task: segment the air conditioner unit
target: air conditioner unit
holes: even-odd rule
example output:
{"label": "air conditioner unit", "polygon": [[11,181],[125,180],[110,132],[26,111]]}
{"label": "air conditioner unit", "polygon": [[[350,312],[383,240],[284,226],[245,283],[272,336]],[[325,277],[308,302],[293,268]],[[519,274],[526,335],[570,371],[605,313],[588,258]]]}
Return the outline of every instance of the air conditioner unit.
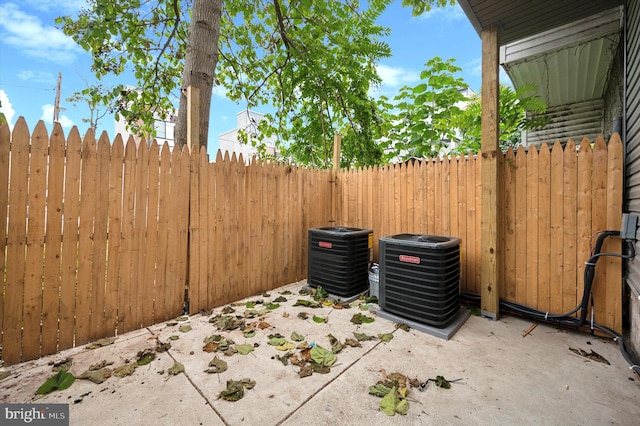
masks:
{"label": "air conditioner unit", "polygon": [[459,309],[460,253],[461,240],[457,238],[420,234],[400,234],[379,239],[379,276],[380,308],[385,311],[407,319],[435,327],[446,327],[454,320]]}
{"label": "air conditioner unit", "polygon": [[373,235],[371,230],[365,229],[338,226],[309,229],[308,234],[308,271],[307,284],[314,288],[321,286],[330,294],[342,297],[349,297],[366,291],[369,287],[368,278],[368,269],[369,263],[372,259]]}

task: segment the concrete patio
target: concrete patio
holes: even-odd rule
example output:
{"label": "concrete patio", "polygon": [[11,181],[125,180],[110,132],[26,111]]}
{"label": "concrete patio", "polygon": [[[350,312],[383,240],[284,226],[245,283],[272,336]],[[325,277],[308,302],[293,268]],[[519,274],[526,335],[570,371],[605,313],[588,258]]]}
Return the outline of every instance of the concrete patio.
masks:
{"label": "concrete patio", "polygon": [[[0,403],[69,403],[71,425],[300,425],[454,424],[635,425],[640,417],[640,383],[630,370],[614,342],[583,333],[562,330],[541,323],[523,338],[534,322],[505,315],[498,322],[472,315],[450,340],[444,340],[414,329],[407,331],[396,327],[396,323],[353,305],[349,308],[293,306],[297,300],[312,300],[298,293],[306,282],[299,282],[233,304],[234,316],[244,316],[247,301],[263,301],[254,308],[257,312],[280,295],[287,299],[261,317],[245,318],[246,326],[254,322],[255,336],[245,337],[241,329],[221,331],[209,319],[222,313],[223,307],[182,321],[170,321],[119,336],[113,344],[93,349],[82,346],[45,358],[2,369],[10,375],[0,382]],[[373,336],[392,332],[393,338],[387,342],[378,339],[360,342],[362,347],[344,346],[328,373],[299,377],[300,367],[277,360],[287,352],[270,345],[268,336],[278,333],[289,342],[294,331],[307,340],[330,350],[329,333],[343,343],[355,332]],[[113,376],[98,384],[79,378],[68,389],[41,396],[35,392],[53,374],[52,364],[67,358],[73,359],[69,371],[77,376],[93,365],[104,361],[111,370],[134,361],[140,351],[156,348],[157,342],[172,344],[147,365],[138,366],[132,374],[121,378]],[[381,398],[369,394],[369,387],[392,373],[400,373],[420,385],[439,376],[454,381],[449,389],[438,387],[431,380],[422,388],[408,386],[408,413],[389,417],[380,408]],[[230,356],[203,351],[204,339],[213,335],[220,335],[238,344],[252,344],[255,350],[245,355],[237,353]],[[255,381],[255,387],[244,390],[244,398],[234,402],[218,398],[228,379],[239,380],[245,378]],[[221,373],[205,373],[214,355],[228,363],[228,369]],[[611,365],[580,356],[569,348],[598,353]],[[372,323],[355,324],[350,320],[359,313],[375,319]],[[174,375],[167,373],[176,361],[184,366],[184,372]],[[326,322],[315,322],[314,317],[325,318]]]}

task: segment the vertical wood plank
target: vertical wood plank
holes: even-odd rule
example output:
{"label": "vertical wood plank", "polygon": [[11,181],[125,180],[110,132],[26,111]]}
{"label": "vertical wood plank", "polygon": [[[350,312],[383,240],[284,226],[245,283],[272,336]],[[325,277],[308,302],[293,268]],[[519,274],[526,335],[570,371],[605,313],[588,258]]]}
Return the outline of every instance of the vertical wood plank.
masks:
{"label": "vertical wood plank", "polygon": [[197,177],[199,181],[197,197],[199,197],[197,214],[199,215],[199,243],[196,254],[199,258],[197,280],[195,283],[190,283],[190,288],[197,284],[198,288],[199,302],[196,307],[191,307],[193,312],[198,312],[201,310],[209,308],[208,303],[208,284],[207,277],[209,256],[208,249],[208,194],[209,190],[206,185],[209,179],[208,172],[208,160],[205,146],[201,146],[199,151],[193,152],[192,155],[199,163]]}
{"label": "vertical wood plank", "polygon": [[532,144],[529,148],[527,155],[526,188],[526,234],[527,238],[526,275],[526,305],[535,308],[538,304],[538,274],[540,269],[538,261],[539,231],[539,222],[540,218],[539,211],[539,158],[537,148]]}
{"label": "vertical wood plank", "polygon": [[476,177],[477,162],[474,158],[470,157],[470,161],[467,165],[466,186],[467,212],[466,221],[468,225],[467,230],[467,237],[466,250],[468,254],[466,263],[467,273],[467,291],[480,294],[480,286],[476,279],[476,270],[479,269],[479,254],[476,249],[476,241],[480,239],[480,233],[476,226],[477,218],[479,214],[477,211],[478,201],[476,195],[477,175]]}
{"label": "vertical wood plank", "polygon": [[577,153],[575,144],[573,140],[569,139],[565,147],[564,154],[564,193],[565,195],[563,205],[564,209],[563,216],[564,248],[563,261],[563,312],[569,311],[576,307],[578,299],[576,281],[576,273],[577,269],[576,260],[576,213],[577,205],[576,201],[577,187]]}
{"label": "vertical wood plank", "polygon": [[159,146],[154,138],[148,151],[147,163],[148,175],[148,184],[147,186],[148,196],[146,220],[147,224],[146,229],[146,239],[141,260],[144,266],[144,271],[142,277],[142,281],[144,288],[144,293],[146,302],[143,306],[142,317],[142,323],[146,325],[150,325],[160,321],[156,316],[157,304],[163,304],[163,295],[159,294],[156,284],[156,265],[158,261],[157,256],[159,252],[158,241],[158,223],[160,172],[160,157]]}
{"label": "vertical wood plank", "polygon": [[563,266],[564,243],[563,220],[564,186],[564,178],[563,151],[560,142],[556,141],[553,146],[551,153],[551,184],[550,203],[551,207],[550,216],[551,231],[550,264],[550,280],[551,286],[550,290],[551,308],[551,312],[556,313],[561,313],[563,306],[562,300],[563,278],[562,270]]}
{"label": "vertical wood plank", "polygon": [[[618,133],[614,133],[609,141],[608,150],[607,175],[607,228],[616,230],[620,228],[622,213],[623,191],[623,146]],[[606,260],[607,275],[606,288],[606,326],[622,334],[622,260],[618,257],[608,256]],[[622,253],[622,241],[618,238],[609,238],[603,248],[604,252],[613,253]]]}
{"label": "vertical wood plank", "polygon": [[169,223],[170,219],[170,213],[173,206],[171,200],[171,153],[168,145],[165,141],[160,152],[158,202],[158,220],[156,264],[156,278],[155,289],[156,299],[154,303],[154,321],[158,322],[167,320],[172,316],[167,302],[169,300],[171,293],[168,289],[175,284],[167,282],[168,260],[168,255],[173,251],[168,248],[168,234],[171,227]]}
{"label": "vertical wood plank", "polygon": [[[8,126],[0,126],[0,223],[5,225],[1,227],[0,234],[0,258],[2,261],[5,274],[6,272],[6,263],[7,233],[9,189],[9,162],[11,142],[11,133]],[[0,325],[4,320],[5,298],[0,301]],[[5,294],[6,279],[3,279],[3,283],[0,287],[3,295]],[[0,332],[0,346],[2,346],[3,336]]]}
{"label": "vertical wood plank", "polygon": [[98,141],[96,171],[96,183],[94,189],[96,196],[96,203],[94,223],[94,235],[93,242],[94,256],[91,275],[92,283],[91,302],[89,324],[89,339],[94,340],[102,337],[114,335],[116,329],[105,321],[106,279],[107,237],[108,228],[109,196],[110,152],[110,143],[107,133],[103,132]]}
{"label": "vertical wood plank", "polygon": [[549,312],[551,308],[550,303],[550,289],[552,284],[550,280],[551,246],[551,223],[550,219],[551,211],[551,164],[550,153],[548,145],[545,142],[540,149],[538,157],[539,162],[538,173],[538,193],[539,219],[538,228],[539,232],[538,255],[539,272],[538,275],[538,309],[544,312]]}
{"label": "vertical wood plank", "polygon": [[125,146],[123,181],[122,231],[121,257],[119,281],[118,304],[118,333],[123,333],[135,329],[135,307],[137,303],[137,296],[133,279],[132,269],[135,265],[133,264],[134,250],[134,234],[135,202],[136,150],[135,141],[130,136]]}
{"label": "vertical wood plank", "polygon": [[63,132],[60,123],[55,123],[50,137],[49,150],[49,164],[47,176],[46,233],[43,296],[41,353],[44,356],[57,352],[58,329],[59,297],[60,288],[61,268],[62,220],[65,148],[65,141]]}
{"label": "vertical wood plank", "polygon": [[170,297],[171,307],[171,311],[175,315],[179,314],[183,311],[185,299],[185,293],[188,277],[188,253],[189,198],[193,196],[190,192],[190,155],[193,155],[184,146],[182,152],[178,155],[179,160],[176,166],[180,166],[179,174],[177,183],[178,183],[175,194],[178,207],[175,211],[176,216],[174,218],[177,224],[177,241],[175,246],[169,246],[177,248],[177,261],[175,270],[176,278],[175,295]]}
{"label": "vertical wood plank", "polygon": [[515,204],[515,249],[516,255],[515,259],[516,263],[515,267],[516,302],[521,304],[526,305],[527,301],[527,254],[528,256],[527,246],[529,243],[529,237],[527,233],[527,154],[522,145],[517,149],[515,162],[516,164],[515,177],[516,181]]}
{"label": "vertical wood plank", "polygon": [[517,284],[516,275],[517,254],[516,249],[516,220],[517,218],[516,205],[517,186],[516,181],[516,157],[513,149],[509,148],[505,157],[504,164],[504,211],[503,215],[504,219],[504,239],[505,243],[504,250],[504,255],[505,263],[504,267],[503,288],[500,288],[501,294],[504,299],[511,301],[516,301],[516,293]]}
{"label": "vertical wood plank", "polygon": [[581,300],[584,288],[584,278],[585,262],[590,258],[590,237],[592,233],[591,226],[592,219],[591,188],[592,152],[588,138],[584,138],[581,142],[577,155],[577,198],[576,225],[577,229],[576,236],[577,240],[576,245],[576,287],[577,301]]}
{"label": "vertical wood plank", "polygon": [[82,147],[80,202],[80,213],[78,259],[78,274],[76,308],[76,334],[75,345],[82,345],[90,341],[90,324],[88,320],[91,314],[92,274],[94,258],[93,241],[94,234],[93,230],[97,196],[95,190],[97,179],[97,155],[96,142],[93,132],[90,128],[85,135]]}
{"label": "vertical wood plank", "polygon": [[118,333],[118,298],[119,288],[121,284],[120,279],[120,271],[122,259],[121,255],[122,233],[122,212],[124,151],[124,146],[121,135],[119,133],[115,138],[112,145],[109,169],[109,194],[108,217],[108,236],[107,269],[105,300],[104,322],[106,327]]}
{"label": "vertical wood plank", "polygon": [[6,282],[4,292],[3,348],[2,357],[6,364],[10,365],[20,361],[22,353],[22,325],[24,309],[25,287],[25,263],[27,228],[28,173],[30,134],[24,118],[20,116],[15,125],[11,137],[11,167],[10,172],[8,237],[7,241]]}
{"label": "vertical wood plank", "polygon": [[80,208],[79,198],[80,192],[81,139],[76,127],[73,127],[67,138],[66,153],[63,216],[62,270],[60,291],[59,338],[59,349],[73,347],[75,328],[76,293],[78,260],[78,239]]}
{"label": "vertical wood plank", "polygon": [[152,295],[148,293],[148,283],[144,281],[144,269],[145,245],[147,220],[148,196],[148,173],[149,169],[148,160],[149,153],[148,149],[147,140],[142,140],[137,147],[135,187],[134,231],[133,245],[134,245],[132,272],[132,276],[133,290],[136,294],[135,317],[135,330],[143,326],[143,312],[148,309],[152,309]]}
{"label": "vertical wood plank", "polygon": [[48,135],[44,122],[39,121],[31,137],[31,152],[29,164],[28,209],[25,284],[23,330],[23,359],[36,359],[40,354],[41,323],[43,296],[43,284],[44,234],[47,163],[48,155]]}
{"label": "vertical wood plank", "polygon": [[446,157],[441,160],[441,168],[442,172],[440,189],[441,188],[440,202],[441,206],[441,228],[439,232],[440,235],[449,236],[451,235],[450,210],[450,196],[449,187],[451,178],[450,173],[450,159]]}
{"label": "vertical wood plank", "polygon": [[189,220],[189,243],[188,256],[189,256],[187,289],[191,315],[199,311],[201,304],[200,296],[199,292],[200,288],[199,283],[199,269],[200,261],[199,250],[201,249],[200,240],[200,214],[199,210],[200,200],[200,195],[199,191],[200,183],[200,166],[199,155],[200,151],[199,146],[194,146],[190,152],[190,177]]}

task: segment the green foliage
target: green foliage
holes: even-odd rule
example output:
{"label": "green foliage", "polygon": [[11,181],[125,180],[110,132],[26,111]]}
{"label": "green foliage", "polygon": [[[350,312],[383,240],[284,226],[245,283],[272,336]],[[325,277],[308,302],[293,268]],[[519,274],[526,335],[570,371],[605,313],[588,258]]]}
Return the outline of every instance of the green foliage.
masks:
{"label": "green foliage", "polygon": [[63,390],[68,388],[74,383],[75,379],[74,375],[64,370],[60,370],[57,374],[53,376],[48,379],[37,389],[37,393],[41,395],[45,395],[55,390]]}
{"label": "green foliage", "polygon": [[402,0],[402,5],[406,7],[412,7],[412,16],[417,16],[421,15],[426,12],[430,11],[432,7],[444,7],[448,5],[455,5],[457,0]]}
{"label": "green foliage", "polygon": [[[220,25],[219,52],[215,83],[224,87],[230,100],[247,102],[248,109],[270,104],[276,112],[260,123],[251,143],[258,146],[269,136],[276,135],[283,155],[299,163],[330,168],[333,134],[343,134],[342,166],[377,164],[383,160],[382,151],[374,142],[379,121],[374,100],[368,96],[369,89],[380,83],[375,66],[379,59],[390,56],[390,47],[380,39],[388,34],[388,30],[374,23],[391,0],[369,1],[365,10],[356,0],[316,1],[259,0],[250,2],[224,1]],[[89,90],[83,95],[90,95],[92,101],[112,106],[117,115],[122,115],[133,128],[138,128],[153,136],[153,116],[167,116],[172,111],[183,69],[191,5],[193,0],[159,0],[155,3],[136,0],[89,0],[88,6],[75,17],[60,17],[56,21],[69,36],[93,56],[92,70],[97,78],[131,72],[136,80],[136,90],[120,85],[105,90]]]}
{"label": "green foliage", "polygon": [[[516,90],[506,85],[501,85],[499,91],[500,148],[504,150],[516,146],[520,143],[522,131],[542,128],[548,124],[548,117],[539,116],[547,111],[547,106],[543,99],[536,95],[536,87],[532,85],[524,85]],[[479,151],[481,140],[481,98],[478,96],[471,99],[466,109],[452,121],[453,125],[462,131],[462,138],[457,149],[462,153],[471,152],[475,153]],[[526,115],[528,111],[532,116]]]}
{"label": "green foliage", "polygon": [[462,69],[454,65],[454,59],[443,60],[437,56],[426,62],[426,68],[421,73],[421,82],[415,87],[403,86],[393,100],[385,98],[380,99],[380,109],[386,111],[383,129],[383,146],[394,156],[404,160],[413,157],[436,157],[456,136],[456,130],[451,121],[462,112],[461,105],[466,99],[462,91],[468,87],[462,79],[454,75]]}

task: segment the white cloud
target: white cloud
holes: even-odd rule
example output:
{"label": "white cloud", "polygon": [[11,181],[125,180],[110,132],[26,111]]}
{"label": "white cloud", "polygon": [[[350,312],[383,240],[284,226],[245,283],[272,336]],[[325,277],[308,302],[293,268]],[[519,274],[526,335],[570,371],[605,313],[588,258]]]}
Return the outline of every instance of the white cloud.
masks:
{"label": "white cloud", "polygon": [[378,74],[382,80],[382,85],[388,87],[398,87],[416,82],[420,79],[419,73],[401,68],[388,66],[380,63],[377,67]]}
{"label": "white cloud", "polygon": [[64,63],[72,62],[80,49],[74,41],[60,30],[52,26],[43,25],[38,17],[25,13],[16,5],[12,3],[0,4],[0,29],[3,42],[18,49],[28,56],[45,61]]}
{"label": "white cloud", "polygon": [[430,11],[421,15],[419,19],[425,20],[429,20],[433,19],[438,20],[442,22],[449,23],[467,19],[466,16],[460,6],[456,5],[455,6],[439,7],[432,7]]}
{"label": "white cloud", "polygon": [[228,120],[228,116],[221,116],[220,119],[224,122],[226,122]]}
{"label": "white cloud", "polygon": [[21,3],[37,10],[47,12],[51,11],[62,14],[63,13],[74,13],[78,11],[83,7],[89,6],[87,0],[58,0],[54,1],[32,0],[22,0]]}
{"label": "white cloud", "polygon": [[[53,116],[54,106],[50,104],[46,104],[41,107],[43,113],[40,119],[49,124],[53,124]],[[64,115],[59,115],[59,122],[63,128],[71,128],[74,124],[71,119]]]}
{"label": "white cloud", "polygon": [[4,91],[0,89],[0,112],[3,113],[8,123],[10,129],[13,129],[13,118],[15,115],[15,111],[12,107],[12,105],[8,97]]}
{"label": "white cloud", "polygon": [[226,98],[227,90],[226,88],[220,85],[214,85],[212,89],[212,92],[213,96],[224,98]]}
{"label": "white cloud", "polygon": [[17,77],[21,80],[37,83],[56,84],[56,78],[53,73],[42,71],[23,70],[17,73]]}

